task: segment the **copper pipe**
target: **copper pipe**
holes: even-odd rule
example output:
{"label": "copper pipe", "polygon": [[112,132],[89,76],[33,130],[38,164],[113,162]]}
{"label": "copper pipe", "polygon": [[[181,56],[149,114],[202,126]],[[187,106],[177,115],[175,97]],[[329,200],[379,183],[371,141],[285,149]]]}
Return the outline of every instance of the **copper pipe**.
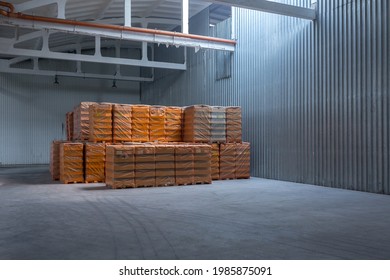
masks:
{"label": "copper pipe", "polygon": [[66,24],[64,25],[78,26],[89,27],[101,29],[107,29],[121,31],[143,33],[168,36],[185,38],[194,39],[205,41],[215,42],[236,45],[236,41],[227,39],[217,38],[199,35],[179,33],[170,31],[156,30],[143,28],[133,27],[121,26],[106,24],[94,23],[71,20],[38,16],[29,15],[21,13],[14,13],[14,7],[11,3],[0,1],[0,5],[9,9],[8,12],[0,8],[0,14],[7,17],[14,18],[51,23]]}

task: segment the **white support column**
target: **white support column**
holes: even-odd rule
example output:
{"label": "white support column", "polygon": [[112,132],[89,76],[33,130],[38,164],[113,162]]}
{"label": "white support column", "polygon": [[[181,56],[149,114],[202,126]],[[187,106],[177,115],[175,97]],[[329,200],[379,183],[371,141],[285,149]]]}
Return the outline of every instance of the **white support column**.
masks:
{"label": "white support column", "polygon": [[182,33],[188,34],[189,32],[189,0],[182,0]]}
{"label": "white support column", "polygon": [[131,27],[131,0],[125,0],[125,10],[124,21],[125,19],[124,25],[130,27]]}
{"label": "white support column", "polygon": [[100,36],[96,36],[95,39],[95,56],[100,57],[101,57],[101,38]]}

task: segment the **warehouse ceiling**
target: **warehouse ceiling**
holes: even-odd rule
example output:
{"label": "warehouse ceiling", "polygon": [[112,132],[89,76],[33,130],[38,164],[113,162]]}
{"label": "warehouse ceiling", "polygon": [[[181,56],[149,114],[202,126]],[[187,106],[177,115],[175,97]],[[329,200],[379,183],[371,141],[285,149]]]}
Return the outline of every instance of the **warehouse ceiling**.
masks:
{"label": "warehouse ceiling", "polygon": [[[97,0],[91,1],[69,0],[11,0],[0,2],[0,72],[5,72],[55,76],[65,76],[140,81],[153,81],[154,68],[186,70],[186,47],[198,49],[210,49],[228,51],[234,51],[236,42],[234,40],[188,34],[188,23],[190,18],[210,6],[210,24],[214,24],[231,16],[231,4],[239,6],[269,11],[281,14],[301,12],[307,13],[307,10],[274,2],[263,0],[254,1],[244,0],[239,1],[223,0],[214,1],[210,0]],[[156,61],[154,57],[154,47],[156,43],[177,48],[178,56],[184,59],[180,62]],[[85,63],[117,66],[109,73],[97,73],[82,67]],[[132,68],[124,75],[123,67]],[[142,71],[145,67],[151,71]]]}

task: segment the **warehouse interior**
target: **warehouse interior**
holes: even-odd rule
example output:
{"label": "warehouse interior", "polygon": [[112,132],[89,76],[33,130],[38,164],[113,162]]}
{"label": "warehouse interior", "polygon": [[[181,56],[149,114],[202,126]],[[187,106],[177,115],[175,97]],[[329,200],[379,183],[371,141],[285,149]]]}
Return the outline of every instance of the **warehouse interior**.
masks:
{"label": "warehouse interior", "polygon": [[[65,0],[7,0],[0,3],[0,259],[127,259],[134,260],[167,259],[390,259],[390,228],[387,215],[390,211],[390,93],[389,89],[390,21],[390,5],[387,0],[242,0],[109,0],[87,1]],[[160,187],[114,189],[104,182],[65,183],[53,180],[51,172],[51,145],[56,141],[65,141],[69,135],[66,115],[84,102],[103,104],[128,104],[188,108],[193,105],[231,107],[241,108],[242,143],[250,143],[250,179],[214,180],[210,183]]]}

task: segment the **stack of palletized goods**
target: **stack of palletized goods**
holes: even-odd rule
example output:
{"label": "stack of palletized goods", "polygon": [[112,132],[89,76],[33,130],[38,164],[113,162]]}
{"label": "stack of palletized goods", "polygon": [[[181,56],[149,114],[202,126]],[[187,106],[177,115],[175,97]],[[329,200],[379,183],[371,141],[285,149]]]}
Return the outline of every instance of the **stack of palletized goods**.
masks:
{"label": "stack of palletized goods", "polygon": [[147,145],[135,145],[135,187],[151,187],[156,185],[156,169],[155,150],[155,146],[146,144]]}
{"label": "stack of palletized goods", "polygon": [[113,141],[116,142],[127,142],[132,141],[132,106],[123,104],[124,105],[118,104],[114,104],[113,107],[112,115],[113,119]]}
{"label": "stack of palletized goods", "polygon": [[69,112],[67,113],[66,114],[66,125],[67,139],[68,141],[72,141],[73,140],[74,122],[73,116],[74,114],[73,112]]}
{"label": "stack of palletized goods", "polygon": [[241,143],[242,141],[242,124],[241,107],[226,107],[226,139],[228,143]]}
{"label": "stack of palletized goods", "polygon": [[80,183],[84,182],[83,152],[84,148],[84,144],[80,143],[61,143],[60,146],[60,179],[64,184],[71,183]]}
{"label": "stack of palletized goods", "polygon": [[175,171],[176,185],[190,185],[194,184],[194,159],[193,148],[191,145],[187,145],[183,144],[184,145],[175,145]]}
{"label": "stack of palletized goods", "polygon": [[210,106],[204,105],[195,105],[193,106],[189,106],[184,109],[184,121],[183,138],[184,142],[209,143],[211,140],[211,110]]}
{"label": "stack of palletized goods", "polygon": [[86,143],[85,146],[85,182],[104,182],[105,178],[105,154],[106,148],[104,143]]}
{"label": "stack of palletized goods", "polygon": [[89,140],[95,142],[112,142],[112,104],[94,104],[89,107],[90,126],[89,135]]}
{"label": "stack of palletized goods", "polygon": [[50,156],[50,171],[52,178],[52,180],[59,180],[60,178],[60,145],[61,143],[65,143],[65,141],[52,141],[51,145]]}
{"label": "stack of palletized goods", "polygon": [[202,145],[195,145],[193,146],[194,158],[194,183],[197,184],[211,184],[212,180],[211,175],[211,145],[204,144]]}
{"label": "stack of palletized goods", "polygon": [[211,109],[211,141],[214,143],[226,143],[226,111],[225,107],[216,106],[212,106]]}
{"label": "stack of palletized goods", "polygon": [[135,146],[125,145],[107,145],[106,150],[106,162],[105,167],[106,175],[105,179],[106,185],[114,189],[135,187]]}
{"label": "stack of palletized goods", "polygon": [[132,105],[132,141],[135,142],[148,142],[149,140],[149,134],[150,118],[149,113],[150,115],[150,106],[146,105]]}
{"label": "stack of palletized goods", "polygon": [[226,179],[235,179],[235,173],[236,149],[236,145],[233,143],[229,144],[220,144],[220,178],[221,180]]}
{"label": "stack of palletized goods", "polygon": [[235,175],[236,179],[246,179],[250,178],[250,143],[244,142],[242,143],[237,143],[236,146]]}
{"label": "stack of palletized goods", "polygon": [[183,109],[180,107],[166,107],[165,113],[165,141],[168,142],[178,142],[182,141],[182,129],[183,113]]}
{"label": "stack of palletized goods", "polygon": [[89,118],[89,106],[97,103],[93,102],[81,102],[79,105],[74,108],[73,115],[73,127],[74,131],[73,136],[73,140],[89,140],[89,129],[90,125]]}
{"label": "stack of palletized goods", "polygon": [[155,167],[156,171],[156,186],[171,186],[175,185],[175,147],[172,145],[155,145],[155,157],[156,163]]}
{"label": "stack of palletized goods", "polygon": [[211,172],[212,180],[219,180],[220,175],[220,169],[219,171],[220,165],[220,159],[219,144],[214,143],[212,144],[211,157]]}
{"label": "stack of palletized goods", "polygon": [[149,129],[150,133],[150,141],[165,141],[165,107],[161,106],[151,106],[150,109],[150,125]]}

